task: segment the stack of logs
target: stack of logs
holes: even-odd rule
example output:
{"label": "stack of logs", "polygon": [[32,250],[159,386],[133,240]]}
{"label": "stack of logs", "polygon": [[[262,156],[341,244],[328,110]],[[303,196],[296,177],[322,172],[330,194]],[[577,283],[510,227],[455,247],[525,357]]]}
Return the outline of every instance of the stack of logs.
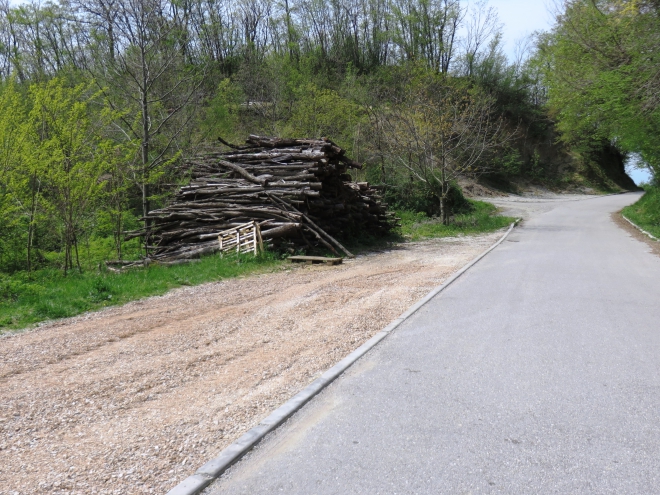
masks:
{"label": "stack of logs", "polygon": [[382,201],[377,190],[366,183],[353,183],[347,170],[361,166],[346,157],[345,151],[329,140],[267,138],[251,135],[244,146],[236,146],[222,141],[231,151],[208,150],[187,161],[193,178],[188,186],[181,187],[168,207],[148,213],[149,228],[131,233],[128,237],[147,236],[151,260],[166,262],[195,258],[218,250],[218,232],[255,220],[259,225],[264,242],[268,245],[291,250],[324,246],[337,254],[337,249],[351,256],[338,240],[362,233],[377,236],[388,234],[398,221]]}

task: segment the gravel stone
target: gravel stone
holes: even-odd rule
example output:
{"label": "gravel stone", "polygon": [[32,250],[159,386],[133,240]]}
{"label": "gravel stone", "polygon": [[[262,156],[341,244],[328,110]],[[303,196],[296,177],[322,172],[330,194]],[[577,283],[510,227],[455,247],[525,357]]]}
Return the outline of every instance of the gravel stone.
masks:
{"label": "gravel stone", "polygon": [[290,266],[265,274],[174,290],[163,296],[140,300],[121,306],[45,324],[34,330],[0,338],[0,494],[139,494],[164,493],[189,475],[296,393],[368,339],[500,237],[502,232],[412,243],[383,252],[357,257],[338,266]]}

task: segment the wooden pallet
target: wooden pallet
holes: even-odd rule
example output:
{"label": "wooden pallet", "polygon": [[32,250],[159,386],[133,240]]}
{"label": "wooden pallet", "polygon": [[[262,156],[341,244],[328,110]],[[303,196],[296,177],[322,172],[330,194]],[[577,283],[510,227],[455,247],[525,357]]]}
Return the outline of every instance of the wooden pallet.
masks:
{"label": "wooden pallet", "polygon": [[219,233],[218,238],[221,254],[225,252],[234,251],[238,253],[248,253],[252,252],[255,256],[260,252],[264,251],[263,242],[259,225],[253,221]]}
{"label": "wooden pallet", "polygon": [[324,263],[328,265],[337,265],[342,263],[343,258],[332,258],[313,256],[290,256],[288,259],[293,263],[304,263],[309,265],[314,264]]}

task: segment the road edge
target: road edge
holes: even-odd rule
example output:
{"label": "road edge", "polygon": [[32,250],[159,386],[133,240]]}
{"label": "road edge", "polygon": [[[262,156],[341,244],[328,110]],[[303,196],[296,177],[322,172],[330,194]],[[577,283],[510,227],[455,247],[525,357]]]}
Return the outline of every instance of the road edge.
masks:
{"label": "road edge", "polygon": [[639,226],[634,223],[630,220],[622,213],[621,212],[621,217],[625,220],[631,225],[642,233],[654,240],[656,241],[660,241],[660,239],[659,239],[643,229]]}
{"label": "road edge", "polygon": [[205,488],[224,473],[228,468],[238,461],[269,433],[278,427],[337,378],[358,360],[422,307],[456,280],[504,241],[521,219],[516,219],[498,241],[452,275],[442,284],[434,289],[379,332],[328,370],[297,394],[275,410],[255,427],[251,429],[234,442],[220,452],[219,455],[202,466],[196,472],[168,491],[166,495],[197,495]]}

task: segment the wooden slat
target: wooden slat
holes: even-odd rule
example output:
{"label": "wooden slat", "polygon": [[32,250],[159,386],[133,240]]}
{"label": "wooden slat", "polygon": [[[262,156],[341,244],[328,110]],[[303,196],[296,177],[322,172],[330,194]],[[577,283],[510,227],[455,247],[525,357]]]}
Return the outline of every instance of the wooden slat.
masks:
{"label": "wooden slat", "polygon": [[259,251],[263,251],[263,243],[259,226],[255,220],[250,222],[218,233],[218,240],[221,253],[232,251],[239,253],[252,253],[256,256]]}
{"label": "wooden slat", "polygon": [[313,264],[324,263],[330,265],[334,265],[341,264],[344,258],[332,258],[313,256],[291,256],[288,258],[292,263],[297,262],[309,264]]}

